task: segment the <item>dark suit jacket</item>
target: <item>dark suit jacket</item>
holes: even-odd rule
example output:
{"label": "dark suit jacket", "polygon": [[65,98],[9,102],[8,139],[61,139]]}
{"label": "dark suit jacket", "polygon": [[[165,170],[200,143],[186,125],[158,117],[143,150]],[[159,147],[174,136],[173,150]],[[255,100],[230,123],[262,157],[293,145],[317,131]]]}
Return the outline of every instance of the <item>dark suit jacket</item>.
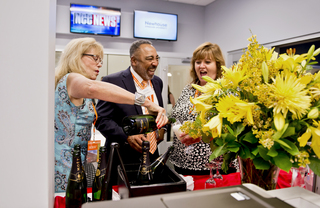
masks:
{"label": "dark suit jacket", "polygon": [[[105,146],[109,149],[111,142],[118,142],[120,146],[120,154],[124,163],[125,164],[140,163],[141,154],[130,147],[126,140],[128,136],[123,132],[121,125],[122,119],[126,116],[142,114],[142,110],[140,106],[132,105],[120,104],[109,102],[99,100],[97,106],[98,119],[96,123],[97,128],[102,134],[106,138],[106,142]],[[131,92],[135,94],[136,89],[132,75],[129,67],[128,69],[104,77],[102,81],[108,82],[114,84]],[[157,97],[159,105],[163,107],[163,102],[161,94],[163,86],[162,80],[159,77],[155,76],[151,81]],[[151,162],[159,156],[158,150],[153,154],[150,153]]]}

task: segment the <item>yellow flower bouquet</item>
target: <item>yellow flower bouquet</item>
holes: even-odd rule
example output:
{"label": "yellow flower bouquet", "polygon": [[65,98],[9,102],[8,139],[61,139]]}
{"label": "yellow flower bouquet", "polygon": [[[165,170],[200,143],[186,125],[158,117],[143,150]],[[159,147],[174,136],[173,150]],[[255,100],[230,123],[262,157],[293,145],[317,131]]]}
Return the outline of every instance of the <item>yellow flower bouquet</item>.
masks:
{"label": "yellow flower bouquet", "polygon": [[207,82],[206,86],[192,85],[202,93],[198,98],[189,98],[194,105],[194,111],[198,114],[195,122],[186,122],[180,129],[194,138],[201,136],[203,141],[210,143],[212,151],[211,160],[221,155],[224,155],[224,163],[221,168],[226,171],[231,160],[236,158],[251,159],[256,169],[266,170],[274,165],[287,172],[293,167],[297,167],[309,165],[316,175],[320,175],[320,119],[319,115],[320,99],[320,72],[313,75],[308,72],[316,62],[314,57],[320,53],[320,48],[316,50],[313,45],[306,54],[296,55],[294,49],[289,49],[286,54],[279,55],[272,49],[265,48],[257,42],[255,34],[248,39],[249,43],[238,63],[229,68],[223,67],[222,78],[214,80],[209,77],[203,77]]}

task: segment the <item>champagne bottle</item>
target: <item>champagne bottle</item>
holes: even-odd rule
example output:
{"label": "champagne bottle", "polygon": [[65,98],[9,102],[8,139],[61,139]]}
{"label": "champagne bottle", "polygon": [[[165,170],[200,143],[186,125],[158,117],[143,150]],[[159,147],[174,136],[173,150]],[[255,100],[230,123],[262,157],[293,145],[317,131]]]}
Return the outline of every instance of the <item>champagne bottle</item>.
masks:
{"label": "champagne bottle", "polygon": [[113,167],[114,169],[115,149],[119,148],[119,144],[115,142],[112,142],[110,146],[110,151],[108,159],[107,167],[105,176],[104,176],[102,181],[101,196],[101,200],[112,200],[112,184],[113,186],[111,179],[112,179],[112,175],[110,174],[114,174],[114,172]]}
{"label": "champagne bottle", "polygon": [[150,160],[149,153],[150,145],[149,141],[143,141],[142,146],[142,157],[141,164],[140,164],[137,176],[137,184],[143,185],[144,184],[149,184],[152,180],[152,172],[150,166]]}
{"label": "champagne bottle", "polygon": [[[138,115],[126,116],[122,121],[122,128],[126,135],[130,135],[145,134],[152,132],[156,130],[157,130],[156,117],[158,116],[147,114],[143,115]],[[168,124],[176,122],[174,118],[169,118]]]}
{"label": "champagne bottle", "polygon": [[174,147],[172,146],[170,146],[165,153],[158,157],[150,166],[153,176],[154,181],[159,181],[163,172],[164,168],[165,165],[167,160],[174,150]]}
{"label": "champagne bottle", "polygon": [[68,180],[68,183],[66,193],[66,208],[80,208],[82,204],[86,202],[87,198],[87,188],[83,183],[82,165],[81,160],[80,151],[78,150],[74,150],[73,153],[73,158],[72,165],[70,173]]}
{"label": "champagne bottle", "polygon": [[95,201],[100,201],[101,199],[101,191],[102,185],[106,172],[106,168],[107,164],[106,160],[106,148],[105,146],[101,146],[99,152],[99,160],[97,169],[95,177],[92,188],[92,200]]}
{"label": "champagne bottle", "polygon": [[[87,195],[87,181],[86,174],[84,168],[85,167],[81,165],[81,174],[82,182],[82,186],[86,188],[82,189],[83,194]],[[80,159],[81,157],[81,148],[80,144],[75,144],[74,149],[74,150],[79,151],[80,155]],[[85,202],[87,202],[87,198],[86,196]]]}
{"label": "champagne bottle", "polygon": [[144,134],[155,131],[157,129],[157,125],[155,121],[157,116],[145,114],[147,115],[138,115],[128,116],[123,119],[122,123],[122,127],[125,133],[125,134],[129,135]]}

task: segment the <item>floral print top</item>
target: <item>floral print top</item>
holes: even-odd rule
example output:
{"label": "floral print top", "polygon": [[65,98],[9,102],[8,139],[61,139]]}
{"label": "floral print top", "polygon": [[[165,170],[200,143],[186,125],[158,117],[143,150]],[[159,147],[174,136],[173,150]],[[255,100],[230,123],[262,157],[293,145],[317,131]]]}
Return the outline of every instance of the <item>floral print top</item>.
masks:
{"label": "floral print top", "polygon": [[91,128],[95,116],[92,101],[91,99],[84,99],[82,106],[75,106],[70,100],[67,90],[66,80],[69,74],[66,74],[59,82],[55,90],[55,119],[54,123],[55,139],[55,192],[65,192],[67,187],[67,183],[72,164],[72,155],[74,144],[80,144],[81,148],[81,160],[84,164],[86,158],[88,141],[91,139]]}

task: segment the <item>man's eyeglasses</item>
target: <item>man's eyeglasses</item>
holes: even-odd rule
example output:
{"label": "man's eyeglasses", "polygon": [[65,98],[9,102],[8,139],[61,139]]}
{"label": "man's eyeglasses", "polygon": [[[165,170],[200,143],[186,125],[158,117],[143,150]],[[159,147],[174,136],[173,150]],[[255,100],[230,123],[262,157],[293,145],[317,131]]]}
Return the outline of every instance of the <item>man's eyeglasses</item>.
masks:
{"label": "man's eyeglasses", "polygon": [[97,64],[101,63],[102,66],[103,62],[103,61],[99,56],[91,54],[84,54],[82,55],[91,56]]}

